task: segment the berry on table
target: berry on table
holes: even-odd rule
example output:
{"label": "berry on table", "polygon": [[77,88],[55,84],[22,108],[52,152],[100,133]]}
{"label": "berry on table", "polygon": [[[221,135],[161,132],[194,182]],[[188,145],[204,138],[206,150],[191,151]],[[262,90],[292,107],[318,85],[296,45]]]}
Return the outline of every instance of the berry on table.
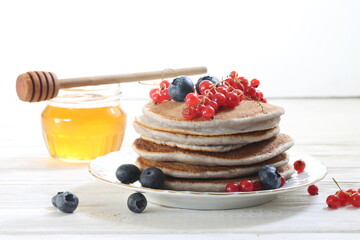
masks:
{"label": "berry on table", "polygon": [[350,197],[349,202],[353,207],[358,208],[360,207],[360,195],[359,193],[355,193]]}
{"label": "berry on table", "polygon": [[293,165],[294,165],[294,169],[299,173],[303,172],[306,166],[306,165],[305,161],[304,161],[300,159],[300,160],[295,161]]}
{"label": "berry on table", "polygon": [[346,206],[349,202],[351,195],[348,193],[341,190],[339,192],[338,190],[335,194],[340,200],[340,206]]}
{"label": "berry on table", "polygon": [[59,210],[65,213],[72,213],[77,207],[79,203],[79,200],[77,196],[69,192],[64,192],[60,194],[59,194],[56,199],[56,205]]}
{"label": "berry on table", "polygon": [[353,189],[349,189],[345,191],[351,195],[355,193],[357,193],[357,191]]}
{"label": "berry on table", "polygon": [[53,206],[57,208],[56,201],[57,197],[64,192],[59,192],[54,196],[53,196],[51,201],[52,201]]}
{"label": "berry on table", "polygon": [[241,182],[240,180],[239,187],[239,191],[242,192],[248,192],[253,191],[254,187],[253,183],[249,180],[242,180]]}
{"label": "berry on table", "polygon": [[263,165],[259,172],[259,179],[262,185],[265,190],[279,188],[279,187],[281,183],[281,176],[275,167],[271,165]]}
{"label": "berry on table", "polygon": [[134,182],[139,180],[140,174],[141,172],[137,166],[132,164],[124,164],[120,166],[117,169],[115,174],[117,179],[122,183],[127,184],[134,183]]}
{"label": "berry on table", "polygon": [[239,185],[236,183],[228,183],[226,186],[226,192],[238,192],[239,190]]}
{"label": "berry on table", "polygon": [[127,201],[127,205],[130,211],[134,212],[135,213],[140,213],[144,211],[147,205],[147,200],[143,194],[141,193],[134,193],[130,195]]}
{"label": "berry on table", "polygon": [[318,190],[319,190],[317,186],[315,185],[310,185],[307,190],[310,195],[315,196],[313,195],[318,195]]}
{"label": "berry on table", "polygon": [[140,175],[140,179],[139,180],[142,186],[145,187],[157,189],[162,187],[163,184],[165,179],[165,176],[162,170],[158,168],[154,167],[150,167],[143,170]]}
{"label": "berry on table", "polygon": [[327,204],[329,208],[336,209],[340,206],[340,198],[339,200],[338,196],[334,195],[329,195],[326,200],[326,204]]}

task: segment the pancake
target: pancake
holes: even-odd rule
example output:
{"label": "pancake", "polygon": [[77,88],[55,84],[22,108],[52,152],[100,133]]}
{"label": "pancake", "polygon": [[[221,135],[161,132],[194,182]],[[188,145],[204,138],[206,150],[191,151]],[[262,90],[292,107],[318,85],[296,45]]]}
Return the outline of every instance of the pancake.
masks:
{"label": "pancake", "polygon": [[141,136],[142,139],[158,144],[170,146],[188,150],[196,151],[215,152],[225,152],[239,148],[245,146],[246,144],[226,145],[188,145],[167,141],[160,141],[148,138]]}
{"label": "pancake", "polygon": [[204,166],[188,164],[179,162],[165,161],[162,162],[145,159],[139,156],[136,161],[136,165],[142,170],[148,167],[156,167],[162,170],[164,174],[171,177],[184,178],[231,178],[247,176],[258,173],[261,167],[265,165],[272,165],[277,168],[286,165],[289,161],[288,157],[286,153],[281,154],[263,162],[252,165],[238,166]]}
{"label": "pancake", "polygon": [[181,149],[176,147],[171,147],[150,142],[140,138],[136,139],[133,144],[133,147],[136,153],[142,157],[150,160],[159,161],[174,161],[198,165],[217,166],[231,166],[255,164],[272,158],[278,155],[292,147],[294,143],[291,137],[285,134],[280,133],[274,137],[260,142],[250,144],[234,150],[222,153],[194,151]]}
{"label": "pancake", "polygon": [[[190,179],[178,178],[166,177],[163,187],[165,189],[181,191],[188,191],[209,192],[225,192],[226,186],[228,183],[235,182],[239,182],[242,180],[247,179],[255,182],[259,181],[257,174],[249,177],[234,178],[220,179]],[[291,164],[287,164],[278,168],[280,174],[287,179],[290,179],[293,173],[295,172]]]}
{"label": "pancake", "polygon": [[[210,145],[240,145],[238,144],[244,145],[255,142],[258,142],[273,137],[279,133],[280,129],[278,126],[270,129],[252,132],[223,135],[200,135],[188,134],[174,133],[162,130],[156,129],[150,126],[148,126],[139,121],[134,120],[133,124],[135,131],[141,135],[144,138],[151,140],[154,142],[165,144],[165,145],[176,146],[176,144],[186,145],[190,146],[195,145],[199,146]],[[189,147],[184,149],[190,149]],[[182,148],[180,145],[178,147]]]}
{"label": "pancake", "polygon": [[143,108],[143,115],[139,116],[138,120],[144,124],[154,127],[157,129],[169,132],[176,133],[203,135],[219,135],[249,132],[268,129],[276,127],[280,120],[280,116],[284,113],[284,109],[274,105],[252,101],[244,101],[234,108],[223,109],[216,114],[212,120],[206,120],[199,117],[190,121],[183,119],[182,112],[186,105],[179,102],[169,101],[160,104],[148,103]]}

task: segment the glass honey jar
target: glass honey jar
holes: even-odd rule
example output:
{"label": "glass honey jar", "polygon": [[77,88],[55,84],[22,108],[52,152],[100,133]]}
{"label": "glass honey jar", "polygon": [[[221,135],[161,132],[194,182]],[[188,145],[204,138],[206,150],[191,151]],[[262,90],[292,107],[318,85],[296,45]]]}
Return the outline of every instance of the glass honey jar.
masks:
{"label": "glass honey jar", "polygon": [[87,162],[95,158],[120,149],[124,137],[126,122],[126,113],[120,108],[121,93],[120,84],[113,84],[109,85],[104,85],[81,87],[60,90],[56,98],[49,100],[48,104],[42,113],[42,126],[44,139],[50,154],[53,158],[69,162]]}

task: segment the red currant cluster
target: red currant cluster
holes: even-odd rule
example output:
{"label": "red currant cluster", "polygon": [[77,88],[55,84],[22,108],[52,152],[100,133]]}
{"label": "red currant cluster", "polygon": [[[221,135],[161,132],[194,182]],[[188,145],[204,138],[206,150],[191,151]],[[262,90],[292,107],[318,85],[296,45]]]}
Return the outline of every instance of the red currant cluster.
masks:
{"label": "red currant cluster", "polygon": [[329,208],[336,209],[343,206],[351,205],[356,208],[360,208],[360,189],[357,191],[353,189],[349,189],[345,191],[342,190],[338,184],[335,179],[333,179],[336,184],[339,188],[341,190],[337,191],[334,195],[329,195],[326,200],[326,204],[327,204]]}
{"label": "red currant cluster", "polygon": [[170,82],[166,80],[162,80],[159,87],[151,89],[149,95],[153,102],[154,101],[156,103],[161,103],[166,101],[171,100],[171,99],[169,95],[168,88],[170,84]]}
{"label": "red currant cluster", "polygon": [[[239,182],[241,183],[234,183],[236,182],[228,183],[226,186],[226,192],[244,192],[259,191],[264,189],[261,183],[262,182],[253,182],[249,180],[243,180]],[[281,183],[279,187],[283,187],[286,182],[286,181],[285,177],[281,176],[280,181],[281,179]]]}
{"label": "red currant cluster", "polygon": [[265,103],[267,102],[262,92],[256,89],[260,85],[260,81],[256,79],[249,81],[243,77],[238,77],[238,72],[232,71],[226,80],[215,83],[206,79],[199,84],[199,93],[190,93],[186,95],[185,102],[187,106],[183,111],[182,115],[187,121],[201,116],[205,119],[212,119],[217,111],[221,108],[225,107],[232,108],[236,107],[242,100],[251,100],[260,101]]}

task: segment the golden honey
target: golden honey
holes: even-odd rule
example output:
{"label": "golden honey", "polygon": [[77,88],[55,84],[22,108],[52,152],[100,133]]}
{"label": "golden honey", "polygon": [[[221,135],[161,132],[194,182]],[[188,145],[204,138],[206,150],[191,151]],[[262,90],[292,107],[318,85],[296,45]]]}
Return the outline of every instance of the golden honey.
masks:
{"label": "golden honey", "polygon": [[101,87],[100,89],[93,87],[84,91],[83,88],[70,89],[55,99],[50,101],[48,105],[44,110],[42,114],[42,128],[45,141],[50,154],[54,158],[71,162],[84,162],[89,161],[95,158],[120,149],[124,137],[126,122],[126,115],[120,106],[120,92],[115,85],[110,87]]}

